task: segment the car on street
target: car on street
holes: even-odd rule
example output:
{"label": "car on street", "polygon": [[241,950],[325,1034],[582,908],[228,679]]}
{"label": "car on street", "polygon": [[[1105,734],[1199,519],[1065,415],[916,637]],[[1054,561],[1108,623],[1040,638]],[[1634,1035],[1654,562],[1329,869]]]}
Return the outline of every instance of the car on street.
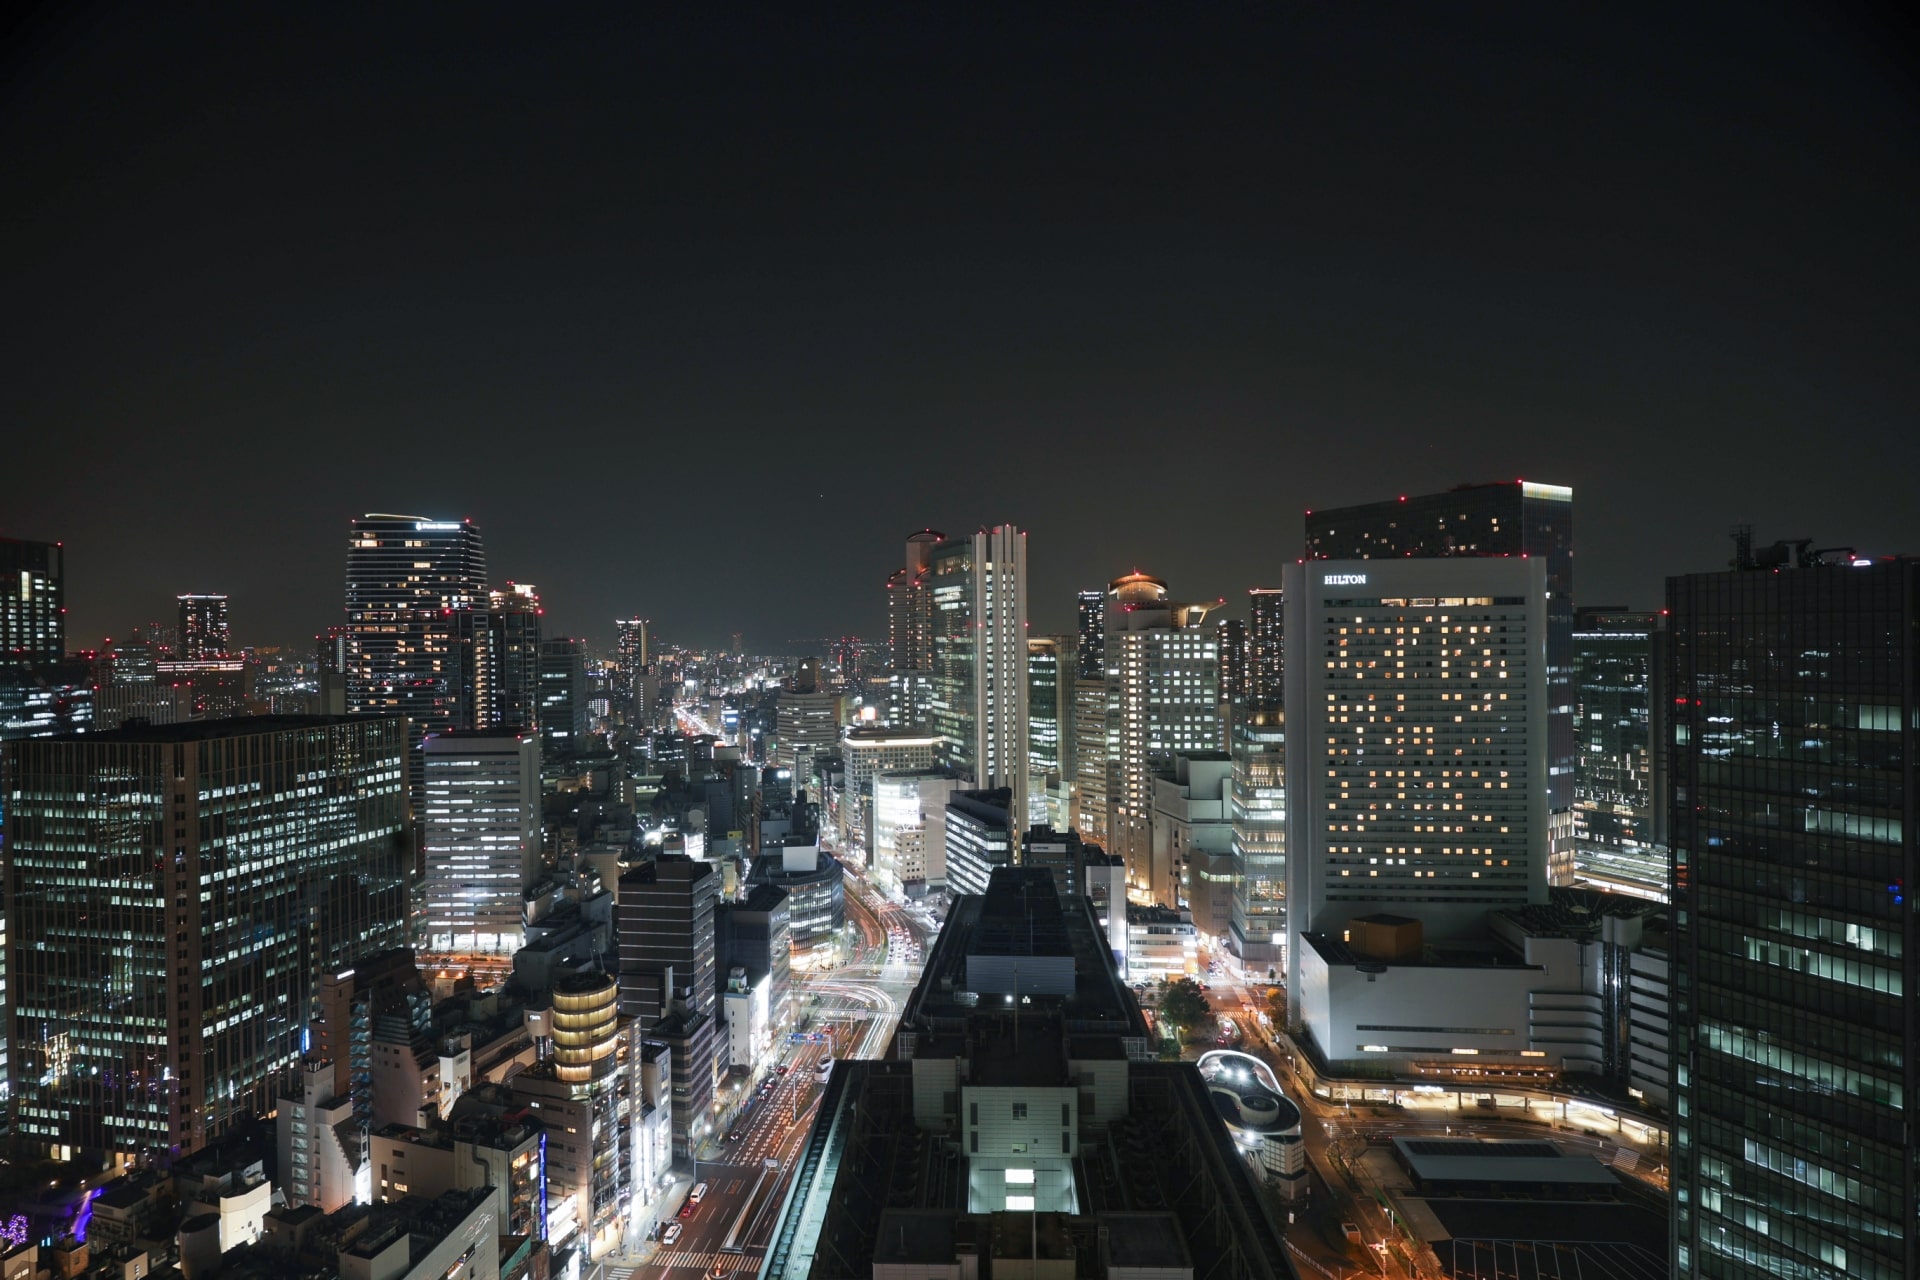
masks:
{"label": "car on street", "polygon": [[728,1131],[725,1136],[725,1141],[730,1142],[738,1141],[740,1131],[736,1128]]}
{"label": "car on street", "polygon": [[675,1222],[667,1225],[661,1236],[662,1243],[670,1245],[676,1242],[682,1232],[681,1223]]}

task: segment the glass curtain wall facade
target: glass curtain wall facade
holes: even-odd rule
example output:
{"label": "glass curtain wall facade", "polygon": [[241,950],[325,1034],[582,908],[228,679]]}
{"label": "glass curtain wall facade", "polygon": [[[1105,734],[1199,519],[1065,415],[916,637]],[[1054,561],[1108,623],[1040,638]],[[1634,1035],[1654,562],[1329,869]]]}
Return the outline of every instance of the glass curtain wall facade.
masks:
{"label": "glass curtain wall facade", "polygon": [[1609,609],[1582,609],[1578,615],[1575,632],[1577,762],[1573,812],[1576,878],[1591,887],[1665,901],[1668,895],[1666,854],[1653,813],[1652,739],[1656,713],[1655,651],[1660,615]]}
{"label": "glass curtain wall facade", "polygon": [[537,718],[543,759],[551,761],[571,758],[585,752],[590,746],[587,678],[584,640],[560,637],[541,641],[539,645]]}
{"label": "glass curtain wall facade", "polygon": [[1060,802],[1067,798],[1073,780],[1075,636],[1051,636],[1029,641],[1028,823],[1065,827],[1069,819]]}
{"label": "glass curtain wall facade", "polygon": [[1276,713],[1236,726],[1232,748],[1233,766],[1229,804],[1236,878],[1230,944],[1250,976],[1262,974],[1277,979],[1285,974],[1286,936],[1286,852],[1285,728],[1283,719]]}
{"label": "glass curtain wall facade", "polygon": [[1916,1092],[1916,980],[1915,734],[1920,728],[1920,561],[1703,574],[1670,579],[1672,985],[1674,1274],[1716,1280],[1792,1277],[1902,1280],[1920,1273],[1913,1227],[1920,1198],[1910,1105]]}
{"label": "glass curtain wall facade", "polygon": [[196,1151],[247,1116],[272,1111],[276,1086],[300,1058],[303,1030],[316,1010],[320,979],[407,941],[403,725],[389,718],[257,717],[8,743],[9,810],[3,875],[10,909],[10,1008],[17,1134],[35,1154],[74,1159],[82,1152],[123,1162],[145,1153]]}
{"label": "glass curtain wall facade", "polygon": [[422,803],[424,780],[418,746],[426,733],[466,726],[462,713],[467,708],[465,664],[453,615],[460,611],[487,608],[485,556],[480,530],[471,520],[444,521],[415,516],[374,513],[353,518],[350,525],[345,591],[344,695],[346,712],[357,715],[406,716],[410,724],[412,752],[409,769],[410,797],[416,813]]}

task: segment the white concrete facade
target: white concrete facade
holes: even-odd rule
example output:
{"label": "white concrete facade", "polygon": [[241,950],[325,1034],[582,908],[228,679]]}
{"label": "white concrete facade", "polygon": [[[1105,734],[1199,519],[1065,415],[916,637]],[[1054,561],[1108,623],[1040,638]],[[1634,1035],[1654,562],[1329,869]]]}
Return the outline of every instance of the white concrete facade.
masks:
{"label": "white concrete facade", "polygon": [[1296,1001],[1304,990],[1304,933],[1337,933],[1354,917],[1383,910],[1421,919],[1430,940],[1475,932],[1488,910],[1546,901],[1548,850],[1545,560],[1501,557],[1372,561],[1308,561],[1286,569],[1288,969]]}
{"label": "white concrete facade", "polygon": [[509,956],[524,944],[524,892],[540,854],[541,789],[539,735],[531,729],[516,733],[460,732],[427,736],[423,748],[426,802],[422,834],[425,867],[426,941],[430,951]]}

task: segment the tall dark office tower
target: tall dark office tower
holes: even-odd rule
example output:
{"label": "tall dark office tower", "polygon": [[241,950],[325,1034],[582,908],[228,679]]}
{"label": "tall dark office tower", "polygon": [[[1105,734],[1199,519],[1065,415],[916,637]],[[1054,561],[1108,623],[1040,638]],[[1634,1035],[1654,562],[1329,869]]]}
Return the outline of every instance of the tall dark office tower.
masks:
{"label": "tall dark office tower", "polygon": [[587,749],[589,734],[588,698],[584,639],[560,637],[541,641],[538,680],[539,699],[538,720],[543,760],[572,758]]}
{"label": "tall dark office tower", "polygon": [[456,689],[451,723],[464,729],[537,728],[539,713],[539,671],[542,609],[534,586],[509,582],[505,591],[489,591],[485,608],[453,610],[446,617],[452,633],[448,663]]}
{"label": "tall dark office tower", "polygon": [[694,1010],[711,1015],[718,1008],[718,982],[715,971],[714,914],[721,878],[718,865],[667,853],[621,877],[617,918],[623,1012],[641,1018],[643,1030],[651,1028],[677,998]]}
{"label": "tall dark office tower", "polygon": [[892,667],[898,671],[920,671],[931,668],[931,589],[929,562],[933,547],[946,539],[945,535],[931,529],[923,529],[907,537],[904,565],[887,578],[888,634]]}
{"label": "tall dark office tower", "polygon": [[642,1029],[674,1044],[672,1120],[676,1153],[689,1154],[709,1120],[716,1078],[727,1056],[725,1036],[716,1035],[719,1010],[715,918],[721,875],[716,864],[665,854],[620,878],[615,920],[618,942],[620,1011],[638,1019]]}
{"label": "tall dark office tower", "polygon": [[1219,690],[1222,701],[1237,709],[1248,707],[1251,690],[1250,643],[1247,623],[1237,619],[1222,619],[1216,625],[1216,638],[1219,655]]}
{"label": "tall dark office tower", "polygon": [[625,722],[632,725],[642,724],[645,714],[644,680],[651,658],[649,650],[648,619],[637,617],[616,620],[615,668],[612,682],[611,701]]}
{"label": "tall dark office tower", "polygon": [[0,538],[0,670],[61,662],[65,656],[64,559],[63,544]]}
{"label": "tall dark office tower", "polygon": [[628,678],[647,666],[651,659],[648,646],[649,619],[635,617],[616,620],[616,655],[620,669]]}
{"label": "tall dark office tower", "polygon": [[[93,722],[92,672],[84,661],[67,662],[65,655],[64,545],[0,538],[0,740],[83,731]],[[0,810],[4,809],[4,792],[0,792]]]}
{"label": "tall dark office tower", "polygon": [[1920,559],[1822,565],[1799,544],[1744,557],[1750,568],[1669,579],[1672,914],[1673,1210],[1675,1275],[1721,1280],[1791,1277],[1903,1280],[1920,1274],[1914,1210],[1920,1199],[1910,1105],[1920,1094],[1920,919],[1908,898],[1920,878],[1916,849],[1916,724],[1920,724]]}
{"label": "tall dark office tower", "polygon": [[1547,577],[1548,810],[1552,845],[1547,870],[1549,885],[1564,886],[1573,884],[1572,802],[1576,763],[1574,718],[1572,491],[1569,487],[1518,481],[1461,486],[1448,492],[1306,513],[1306,553],[1309,558],[1357,560],[1414,557],[1483,556],[1543,556]]}
{"label": "tall dark office tower", "polygon": [[231,636],[228,618],[228,597],[224,594],[183,594],[178,596],[180,657],[187,660],[213,659],[226,656],[231,650]]}
{"label": "tall dark office tower", "polygon": [[1248,656],[1249,708],[1269,723],[1274,723],[1284,704],[1285,665],[1284,592],[1278,588],[1252,588],[1249,592]]}
{"label": "tall dark office tower", "polygon": [[1666,814],[1654,811],[1653,743],[1664,730],[1664,699],[1659,696],[1660,674],[1657,657],[1664,646],[1660,615],[1597,606],[1577,611],[1574,636],[1576,689],[1577,764],[1573,808],[1576,874],[1580,882],[1597,888],[1664,900],[1669,892],[1664,833]]}
{"label": "tall dark office tower", "polygon": [[410,723],[409,795],[416,813],[423,799],[423,775],[418,746],[426,733],[464,727],[463,661],[458,650],[454,612],[486,607],[486,570],[480,530],[470,520],[446,521],[392,514],[368,514],[351,520],[346,579],[345,704],[349,714],[406,716]]}
{"label": "tall dark office tower", "polygon": [[537,728],[539,716],[539,667],[542,638],[542,610],[536,589],[530,584],[508,582],[506,590],[489,592],[488,623],[493,638],[494,668],[487,719],[476,723],[480,726]]}
{"label": "tall dark office tower", "polygon": [[299,1062],[302,1030],[316,1011],[320,978],[405,941],[408,903],[402,723],[391,718],[248,717],[7,743],[8,819],[1,873],[9,906],[11,1075],[18,1135],[35,1155],[66,1159],[192,1152],[249,1115],[271,1111],[278,1081]]}
{"label": "tall dark office tower", "polygon": [[1105,592],[1097,589],[1080,591],[1076,596],[1079,678],[1085,680],[1098,680],[1104,678],[1105,636]]}

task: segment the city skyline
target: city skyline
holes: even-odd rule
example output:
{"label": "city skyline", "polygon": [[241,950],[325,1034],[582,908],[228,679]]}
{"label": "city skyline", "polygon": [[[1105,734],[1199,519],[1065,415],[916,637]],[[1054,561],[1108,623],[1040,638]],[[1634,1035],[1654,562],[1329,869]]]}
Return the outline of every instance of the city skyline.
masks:
{"label": "city skyline", "polygon": [[[1299,553],[1302,511],[1521,476],[1574,487],[1582,507],[1580,602],[1654,608],[1665,574],[1722,568],[1730,524],[1856,540],[1878,553],[1920,549],[1902,479],[1916,459],[1911,161],[1916,108],[1868,15],[1661,13],[1654,41],[1628,21],[1558,12],[1447,14],[1414,8],[1375,15],[1143,14],[1085,28],[1062,15],[903,14],[858,29],[791,16],[466,16],[283,13],[272,25],[203,14],[44,17],[15,40],[1,129],[19,195],[2,212],[18,308],[0,359],[15,397],[7,536],[66,543],[73,642],[119,636],[187,590],[228,593],[242,638],[294,644],[337,619],[337,528],[354,513],[400,509],[480,522],[499,573],[542,586],[554,629],[610,645],[609,618],[645,614],[670,642],[881,632],[878,593],[905,530],[1013,524],[1035,531],[1035,628],[1066,631],[1071,593],[1136,567],[1235,601]],[[758,575],[751,615],[713,571],[772,550],[796,571]]]}

